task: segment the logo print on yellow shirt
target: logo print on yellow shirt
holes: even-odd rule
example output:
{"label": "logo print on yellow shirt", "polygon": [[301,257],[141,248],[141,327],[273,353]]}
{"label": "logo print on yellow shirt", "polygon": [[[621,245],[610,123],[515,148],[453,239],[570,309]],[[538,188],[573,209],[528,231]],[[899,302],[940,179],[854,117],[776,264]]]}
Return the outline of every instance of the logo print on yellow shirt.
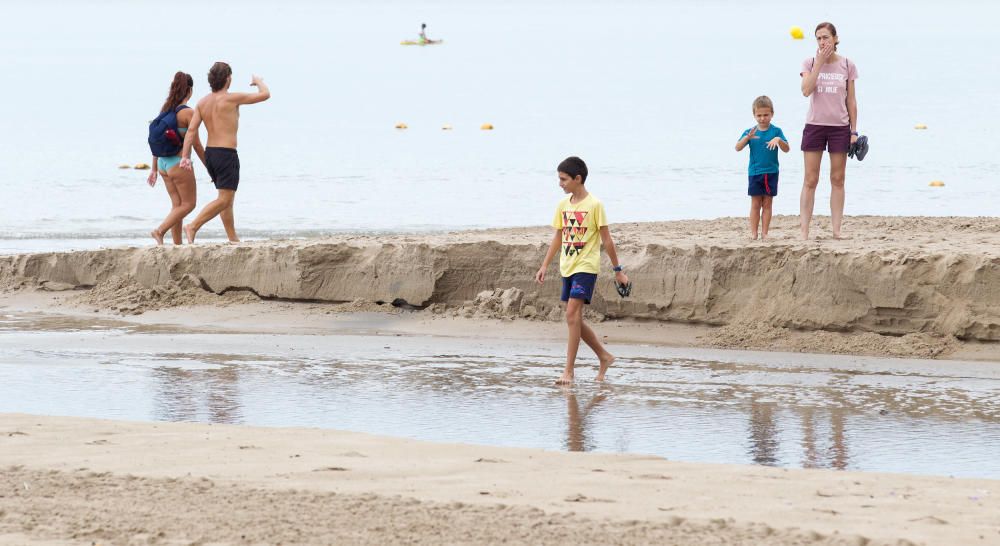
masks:
{"label": "logo print on yellow shirt", "polygon": [[567,256],[573,256],[583,251],[585,244],[584,237],[587,231],[583,224],[588,212],[584,211],[563,211],[563,234],[564,254]]}

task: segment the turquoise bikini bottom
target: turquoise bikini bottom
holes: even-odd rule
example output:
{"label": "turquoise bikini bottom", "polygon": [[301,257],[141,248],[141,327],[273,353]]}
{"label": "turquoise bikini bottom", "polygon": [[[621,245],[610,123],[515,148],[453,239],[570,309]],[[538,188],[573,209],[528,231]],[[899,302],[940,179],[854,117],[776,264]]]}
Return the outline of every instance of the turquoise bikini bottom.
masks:
{"label": "turquoise bikini bottom", "polygon": [[178,155],[177,156],[161,157],[157,159],[157,165],[159,170],[166,173],[171,169],[179,164],[182,158]]}

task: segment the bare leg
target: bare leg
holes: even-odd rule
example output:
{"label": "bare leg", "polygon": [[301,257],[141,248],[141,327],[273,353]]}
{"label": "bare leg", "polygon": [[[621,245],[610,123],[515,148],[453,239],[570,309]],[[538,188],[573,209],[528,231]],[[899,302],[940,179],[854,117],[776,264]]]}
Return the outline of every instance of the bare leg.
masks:
{"label": "bare leg", "polygon": [[813,212],[816,188],[818,184],[820,167],[822,158],[822,151],[806,151],[804,154],[804,178],[803,185],[800,197],[800,224],[801,236],[803,240],[808,240],[809,236],[809,229]]}
{"label": "bare leg", "polygon": [[567,434],[567,447],[569,451],[585,451],[584,431],[583,422],[577,399],[572,388],[565,386],[562,387],[567,399],[567,423],[568,427]]}
{"label": "bare leg", "polygon": [[231,208],[235,194],[235,190],[229,190],[219,189],[217,198],[206,205],[196,218],[190,223],[184,227],[184,231],[189,243],[193,243],[195,239],[197,232],[203,225],[226,209]]}
{"label": "bare leg", "polygon": [[763,196],[762,202],[761,221],[762,219],[761,239],[767,239],[769,230],[769,226],[772,216],[772,210],[773,196]]}
{"label": "bare leg", "polygon": [[565,314],[568,330],[566,362],[563,374],[557,381],[557,384],[568,384],[573,383],[575,362],[582,333],[582,322],[583,300],[571,298],[567,301]]}
{"label": "bare leg", "polygon": [[230,243],[237,243],[241,240],[237,237],[234,225],[234,221],[233,204],[231,203],[229,207],[223,210],[220,215],[227,237]]}
{"label": "bare leg", "polygon": [[762,200],[762,196],[751,196],[751,202],[749,219],[750,239],[755,241],[758,237],[758,228],[761,212]]}
{"label": "bare leg", "polygon": [[[167,172],[160,170],[159,174],[163,182],[163,185],[166,190],[171,201],[171,212],[179,205],[180,199],[175,187]],[[169,226],[165,227],[161,225],[161,226],[151,231],[150,234],[158,246],[162,246],[164,234],[166,229],[169,229]],[[170,214],[168,213],[168,219]]]}
{"label": "bare leg", "polygon": [[179,167],[174,167],[167,173],[163,173],[164,184],[171,197],[173,207],[163,222],[152,234],[156,238],[159,234],[159,244],[162,244],[162,238],[167,229],[171,230],[174,244],[178,245],[182,244],[181,230],[184,217],[193,210],[196,204],[196,187],[193,173]]}
{"label": "bare leg", "polygon": [[615,360],[614,356],[606,350],[596,334],[585,322],[581,321],[581,337],[586,344],[591,348],[599,359],[600,363],[598,374],[594,380],[600,382],[604,380],[605,373]]}
{"label": "bare leg", "polygon": [[831,211],[832,229],[834,238],[838,240],[841,236],[841,229],[843,217],[845,201],[845,184],[847,155],[843,153],[830,153],[830,163],[831,194],[830,201]]}

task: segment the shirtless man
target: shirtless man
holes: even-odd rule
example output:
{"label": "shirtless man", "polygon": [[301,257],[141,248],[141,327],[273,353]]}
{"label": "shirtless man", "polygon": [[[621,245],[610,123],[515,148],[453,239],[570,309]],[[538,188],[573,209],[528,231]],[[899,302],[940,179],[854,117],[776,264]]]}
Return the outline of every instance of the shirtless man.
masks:
{"label": "shirtless man", "polygon": [[199,100],[192,116],[182,149],[180,167],[191,169],[190,151],[203,120],[209,133],[205,149],[205,164],[209,174],[218,191],[218,198],[206,205],[192,222],[183,227],[188,243],[194,243],[197,231],[207,222],[220,214],[229,242],[235,243],[239,242],[234,225],[233,205],[239,181],[239,158],[236,150],[239,112],[240,105],[258,103],[270,98],[270,91],[261,78],[254,74],[251,85],[259,88],[257,93],[232,93],[228,92],[232,79],[232,69],[226,62],[216,62],[209,71],[207,78],[213,92]]}

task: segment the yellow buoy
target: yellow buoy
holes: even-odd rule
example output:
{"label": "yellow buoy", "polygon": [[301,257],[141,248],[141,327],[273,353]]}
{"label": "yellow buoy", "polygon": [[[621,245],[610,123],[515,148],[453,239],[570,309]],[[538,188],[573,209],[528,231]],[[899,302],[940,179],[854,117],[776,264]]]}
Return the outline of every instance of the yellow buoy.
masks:
{"label": "yellow buoy", "polygon": [[491,124],[489,123],[485,123],[481,125],[481,130],[493,130],[494,128],[495,127]]}
{"label": "yellow buoy", "polygon": [[792,26],[790,29],[790,34],[792,38],[796,40],[800,40],[804,38],[804,32],[800,27],[796,26]]}
{"label": "yellow buoy", "polygon": [[451,124],[446,124],[442,126],[442,130],[452,130],[453,128]]}
{"label": "yellow buoy", "polygon": [[944,182],[939,180],[934,180],[936,181],[931,181],[929,184],[930,187],[943,187],[945,186]]}
{"label": "yellow buoy", "polygon": [[151,167],[147,164],[143,163],[137,163],[133,168],[137,170],[147,170]]}
{"label": "yellow buoy", "polygon": [[397,123],[395,126],[396,129],[407,129],[408,127],[405,123],[399,122],[401,123]]}
{"label": "yellow buoy", "polygon": [[117,167],[120,169],[127,169],[131,168],[131,166],[127,164],[121,164]]}
{"label": "yellow buoy", "polygon": [[914,128],[918,130],[925,130],[928,128],[927,125],[923,124],[916,124]]}

